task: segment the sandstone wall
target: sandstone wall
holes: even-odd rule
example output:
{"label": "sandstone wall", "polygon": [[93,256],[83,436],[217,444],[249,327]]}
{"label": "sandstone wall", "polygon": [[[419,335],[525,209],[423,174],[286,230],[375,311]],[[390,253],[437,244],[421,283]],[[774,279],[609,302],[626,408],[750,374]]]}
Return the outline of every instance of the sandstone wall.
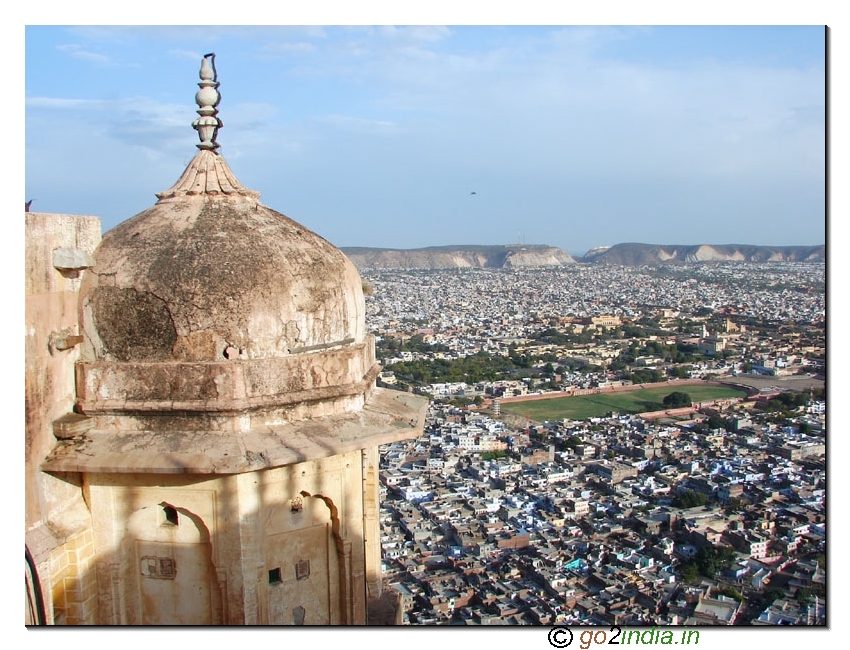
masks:
{"label": "sandstone wall", "polygon": [[101,225],[97,217],[25,212],[25,506],[26,540],[40,573],[49,622],[91,622],[94,589],[90,581],[79,580],[81,567],[83,574],[94,556],[90,536],[90,517],[79,486],[79,478],[74,476],[56,477],[40,472],[39,465],[55,444],[52,422],[72,412],[74,402],[74,365],[78,357],[78,294],[83,266],[100,241]]}

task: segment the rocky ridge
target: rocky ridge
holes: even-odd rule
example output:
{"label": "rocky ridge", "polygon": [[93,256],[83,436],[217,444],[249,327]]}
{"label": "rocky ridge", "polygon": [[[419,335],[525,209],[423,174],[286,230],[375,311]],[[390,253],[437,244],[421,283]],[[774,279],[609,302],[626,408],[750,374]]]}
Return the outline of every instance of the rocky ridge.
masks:
{"label": "rocky ridge", "polygon": [[580,257],[574,257],[560,248],[546,245],[465,245],[432,247],[413,249],[396,249],[353,247],[341,248],[358,269],[439,269],[462,268],[517,268],[558,266],[583,263],[635,266],[667,263],[736,262],[825,262],[825,245],[809,246],[707,245],[664,245],[633,243],[624,243],[611,246],[596,247]]}
{"label": "rocky ridge", "polygon": [[732,244],[728,245],[662,245],[631,243],[623,243],[608,247],[601,247],[590,250],[579,261],[590,263],[600,263],[627,266],[636,266],[649,264],[735,261],[744,262],[825,262],[825,245],[813,246],[765,246]]}
{"label": "rocky ridge", "polygon": [[419,269],[473,268],[514,268],[567,265],[576,263],[575,259],[560,248],[542,245],[526,245],[504,246],[449,246],[414,249],[340,248],[359,269],[388,269],[392,268]]}

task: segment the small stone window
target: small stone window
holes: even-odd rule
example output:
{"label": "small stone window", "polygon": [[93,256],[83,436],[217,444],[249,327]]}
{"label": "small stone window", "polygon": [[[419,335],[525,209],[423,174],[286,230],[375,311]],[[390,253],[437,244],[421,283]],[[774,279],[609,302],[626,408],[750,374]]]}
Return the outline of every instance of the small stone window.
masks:
{"label": "small stone window", "polygon": [[303,498],[299,495],[292,499],[290,503],[291,511],[293,513],[300,513],[303,509]]}
{"label": "small stone window", "polygon": [[165,518],[166,523],[177,526],[179,523],[179,518],[177,509],[167,504],[163,504],[163,510]]}
{"label": "small stone window", "polygon": [[282,583],[281,569],[278,567],[268,571],[268,576],[269,584],[274,585]]}

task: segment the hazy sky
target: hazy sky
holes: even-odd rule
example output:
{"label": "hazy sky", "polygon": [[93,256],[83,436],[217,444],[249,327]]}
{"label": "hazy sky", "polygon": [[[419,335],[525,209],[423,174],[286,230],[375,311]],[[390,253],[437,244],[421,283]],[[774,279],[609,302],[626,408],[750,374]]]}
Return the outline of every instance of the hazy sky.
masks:
{"label": "hazy sky", "polygon": [[261,193],[261,200],[340,246],[413,247],[454,244],[547,243],[575,253],[614,243],[812,245],[825,243],[825,31],[823,26],[525,26],[300,27],[30,26],[25,30],[25,192],[35,211],[89,214],[102,217],[105,231],[149,206],[177,180],[196,150],[194,97],[202,55],[215,51],[220,86],[221,152],[243,184]]}

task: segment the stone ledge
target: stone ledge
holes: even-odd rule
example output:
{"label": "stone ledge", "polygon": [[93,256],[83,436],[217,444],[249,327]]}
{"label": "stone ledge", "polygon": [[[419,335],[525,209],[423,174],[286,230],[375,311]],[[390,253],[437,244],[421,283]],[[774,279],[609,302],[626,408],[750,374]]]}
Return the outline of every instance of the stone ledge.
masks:
{"label": "stone ledge", "polygon": [[316,388],[261,396],[226,399],[186,400],[154,400],[106,399],[78,401],[77,410],[87,415],[133,413],[200,412],[215,414],[232,414],[320,401],[328,401],[338,398],[362,395],[373,385],[381,370],[380,366],[376,363],[360,381],[349,384]]}
{"label": "stone ledge", "polygon": [[138,431],[132,432],[92,431],[76,439],[59,442],[41,466],[45,472],[68,472],[138,474],[236,474],[278,467],[332,456],[418,436],[423,430],[428,401],[424,397],[377,387],[363,409],[357,413],[316,418],[256,428],[241,433],[228,433],[204,431],[169,432]]}
{"label": "stone ledge", "polygon": [[170,411],[229,412],[286,405],[319,399],[330,399],[365,391],[365,387],[376,379],[381,369],[374,359],[372,348],[368,342],[332,350],[305,353],[270,359],[178,363],[170,362],[148,363],[80,362],[76,363],[77,412],[88,414],[128,411]]}

